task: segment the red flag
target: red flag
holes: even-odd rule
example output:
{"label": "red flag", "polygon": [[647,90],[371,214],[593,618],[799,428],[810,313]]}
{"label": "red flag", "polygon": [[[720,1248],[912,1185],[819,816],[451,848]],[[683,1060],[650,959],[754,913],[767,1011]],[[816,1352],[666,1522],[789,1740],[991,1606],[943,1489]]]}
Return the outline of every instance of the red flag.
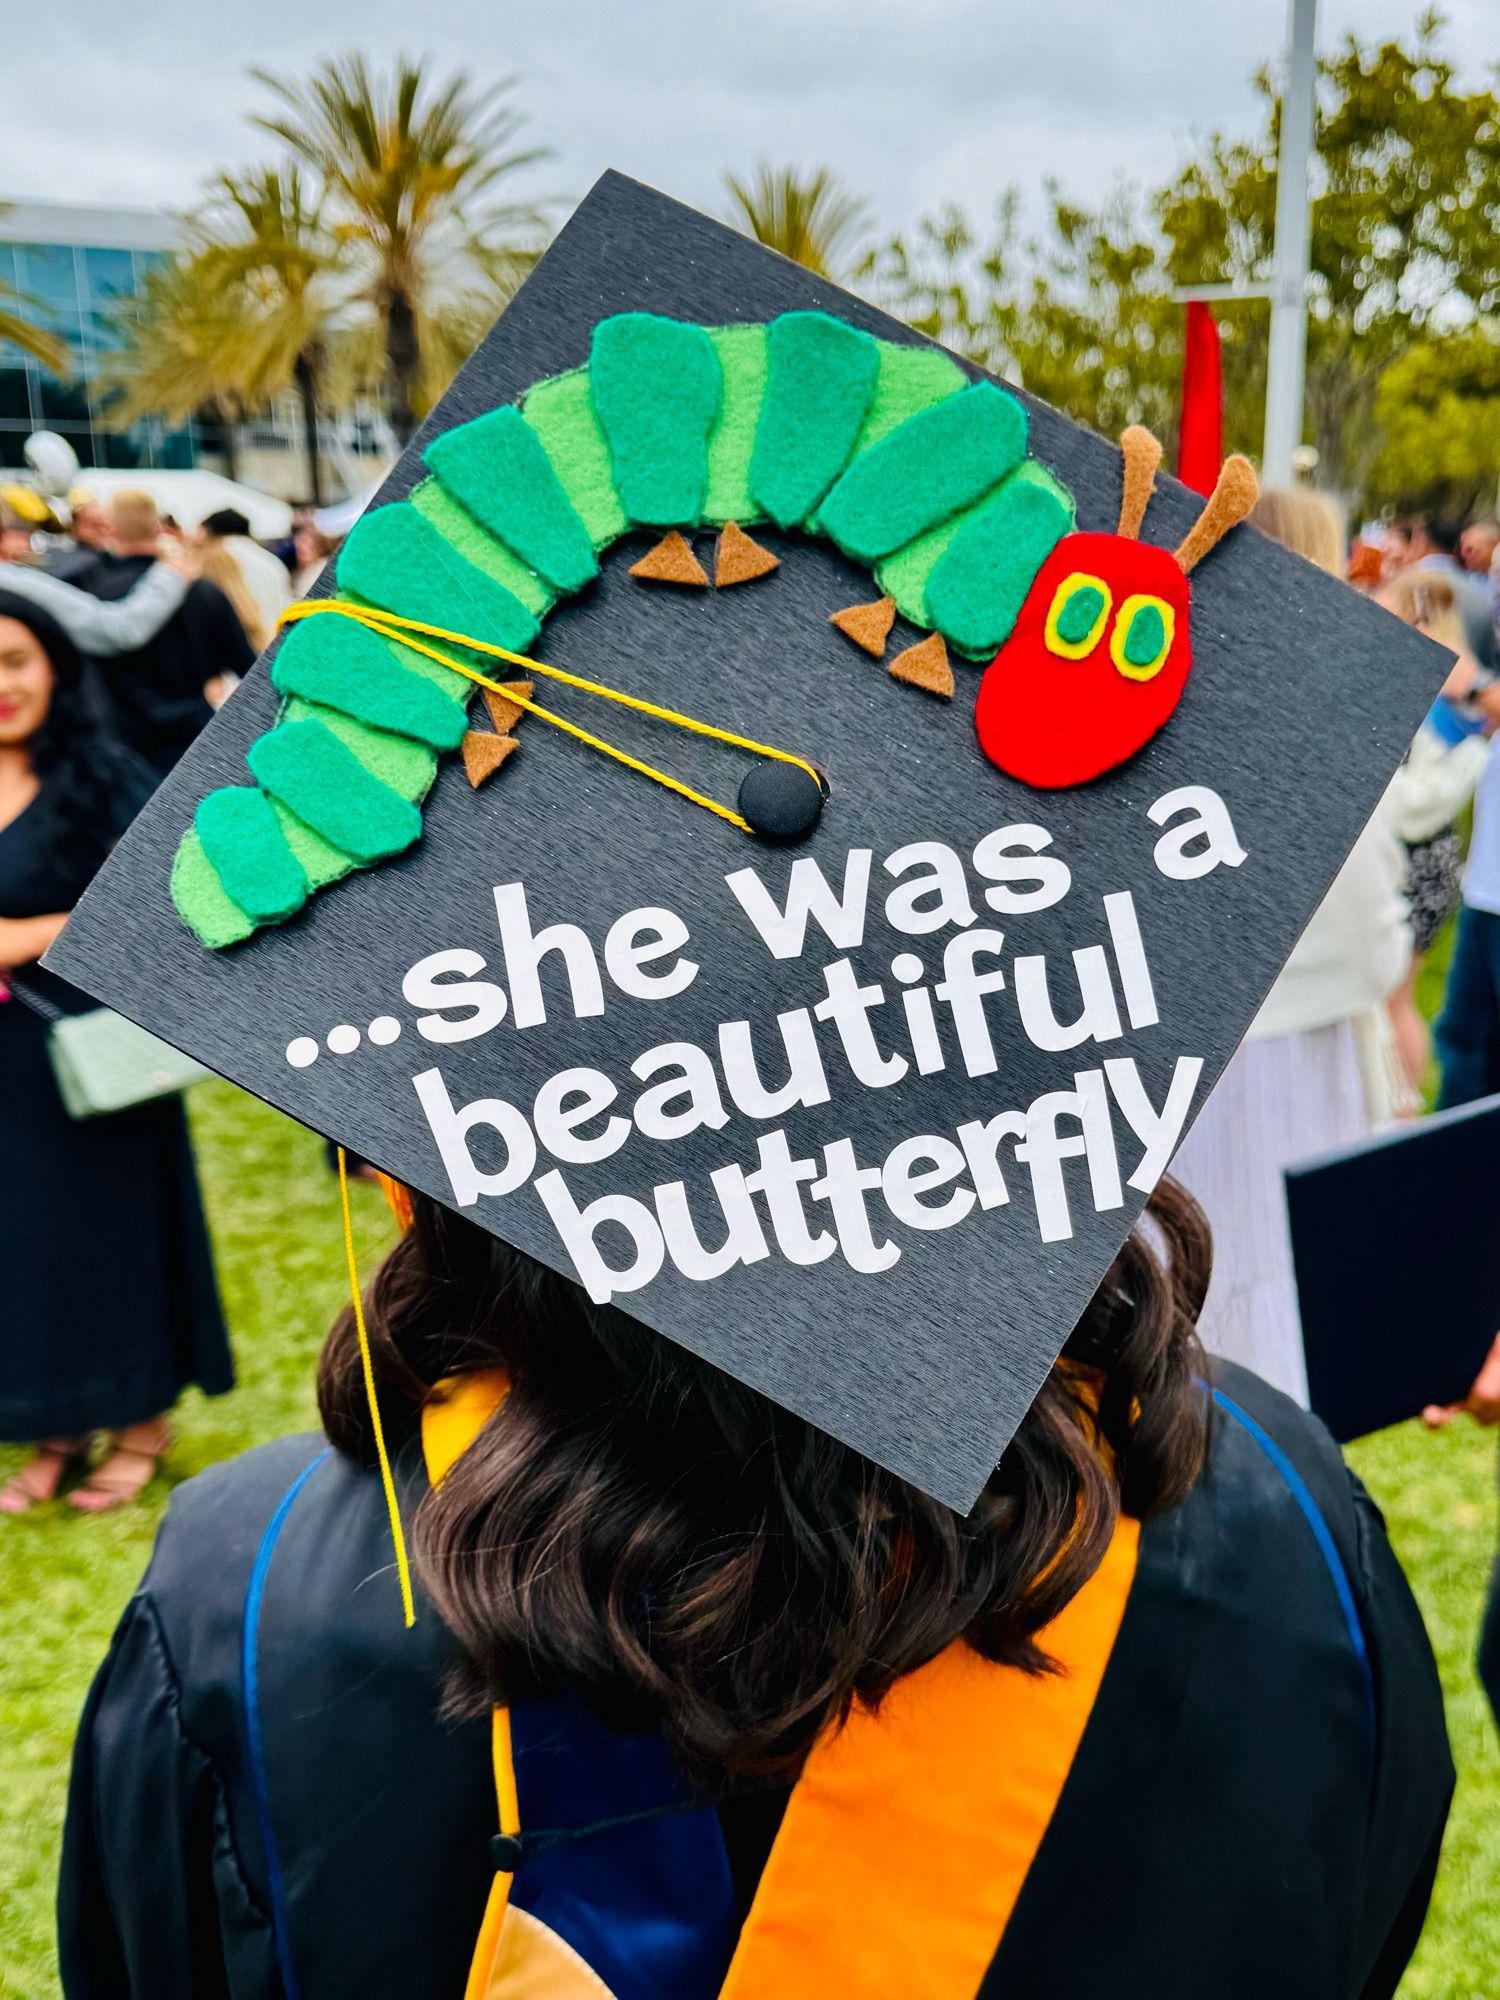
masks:
{"label": "red flag", "polygon": [[1178,476],[1185,484],[1206,495],[1213,490],[1223,460],[1221,355],[1218,329],[1206,302],[1191,299],[1186,306],[1183,382],[1178,463]]}

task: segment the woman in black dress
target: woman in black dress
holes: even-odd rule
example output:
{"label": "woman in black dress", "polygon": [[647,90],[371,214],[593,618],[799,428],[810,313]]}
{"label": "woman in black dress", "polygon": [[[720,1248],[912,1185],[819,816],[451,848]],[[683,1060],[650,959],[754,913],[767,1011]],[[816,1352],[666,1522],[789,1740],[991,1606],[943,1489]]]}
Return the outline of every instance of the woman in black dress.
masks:
{"label": "woman in black dress", "polygon": [[0,1441],[39,1441],[35,1457],[0,1490],[0,1512],[19,1513],[55,1495],[98,1431],[112,1433],[111,1449],[69,1498],[83,1512],[101,1512],[138,1496],[168,1440],[166,1413],[189,1382],[220,1394],[232,1385],[232,1368],[182,1105],[176,1098],[82,1123],[69,1119],[47,1059],[48,1016],[85,1010],[92,1002],[36,966],[108,851],[152,789],[152,774],[105,734],[88,704],[79,652],[50,614],[0,588],[0,1217],[0,1261],[6,1301],[0,1317]]}

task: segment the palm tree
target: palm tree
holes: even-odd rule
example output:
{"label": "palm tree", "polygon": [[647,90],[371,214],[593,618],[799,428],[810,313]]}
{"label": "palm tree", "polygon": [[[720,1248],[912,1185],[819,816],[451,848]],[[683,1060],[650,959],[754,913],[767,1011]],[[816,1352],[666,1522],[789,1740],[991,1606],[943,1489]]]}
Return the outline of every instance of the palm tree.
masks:
{"label": "palm tree", "polygon": [[239,389],[247,403],[269,402],[292,385],[300,398],[310,497],[316,506],[323,500],[319,430],[321,392],[330,327],[341,308],[340,282],[350,263],[346,249],[324,228],[320,201],[293,163],[285,168],[265,167],[243,175],[221,174],[209,185],[206,204],[190,227],[189,239],[203,263],[206,282],[221,281],[242,301],[248,315],[237,343]]}
{"label": "palm tree", "polygon": [[725,176],[732,203],[731,220],[753,237],[820,276],[834,278],[847,271],[857,262],[870,219],[866,202],[844,191],[827,168],[803,174],[796,169],[776,169],[763,162],[749,183],[732,173]]}
{"label": "palm tree", "polygon": [[222,426],[227,474],[237,476],[236,427],[257,398],[252,386],[256,348],[250,302],[244,284],[230,281],[202,253],[156,264],[147,273],[141,291],[120,306],[112,322],[119,344],[108,355],[101,370],[111,429],[124,430],[146,416],[159,416],[174,426],[188,423],[200,409],[211,409]]}
{"label": "palm tree", "polygon": [[[0,344],[11,343],[32,357],[55,375],[64,377],[71,372],[71,349],[63,338],[22,315],[20,308],[37,309],[41,303],[0,278]],[[0,215],[5,214],[13,204],[0,204]]]}
{"label": "palm tree", "polygon": [[445,365],[437,330],[446,309],[479,276],[502,302],[537,258],[545,225],[540,205],[502,200],[499,192],[546,152],[512,149],[524,118],[509,102],[514,80],[478,92],[463,75],[430,86],[420,65],[399,57],[388,77],[374,77],[361,56],[327,60],[306,79],[283,78],[260,68],[251,73],[280,101],[281,111],[254,120],[319,177],[334,233],[362,274],[361,294],[373,305],[383,331],[389,420],[403,444],[441,383]]}

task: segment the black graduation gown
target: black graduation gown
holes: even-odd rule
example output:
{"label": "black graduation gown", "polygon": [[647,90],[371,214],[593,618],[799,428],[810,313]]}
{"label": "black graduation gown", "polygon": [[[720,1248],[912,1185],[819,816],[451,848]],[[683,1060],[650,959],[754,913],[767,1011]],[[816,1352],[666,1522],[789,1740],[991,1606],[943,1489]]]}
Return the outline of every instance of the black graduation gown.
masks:
{"label": "black graduation gown", "polygon": [[[193,582],[178,610],[144,646],[104,662],[100,674],[117,734],[162,777],[169,771],[213,713],[202,692],[206,682],[229,671],[243,678],[253,663],[254,654],[228,598],[214,585],[202,579]],[[69,579],[98,598],[115,601],[126,596],[153,563],[149,556],[100,557]]]}
{"label": "black graduation gown", "polygon": [[[1439,1690],[1425,1633],[1373,1507],[1316,1422],[1240,1369],[1216,1367],[1211,1468],[1184,1505],[1144,1526],[1129,1596],[1091,1713],[1014,1907],[969,1994],[988,2000],[1049,2000],[1095,1992],[1117,2000],[1389,2000],[1422,1925],[1453,1780]],[[441,1721],[437,1703],[450,1643],[430,1610],[402,1630],[378,1481],[310,1439],[286,1439],[181,1488],[90,1699],[77,1744],[60,1898],[62,1977],[68,2000],[281,2000],[399,1993],[406,2000],[459,2000],[494,1873],[488,1844],[497,1824],[488,1723]],[[571,1862],[595,1869],[587,1893],[561,1896],[559,1927],[622,2000],[713,2000],[777,1825],[774,1796],[689,1814],[660,1894],[686,1869],[725,1889],[667,1978],[648,1979],[615,1949],[637,1911],[604,1909],[641,1851],[671,1819],[584,1838],[518,1863],[514,1895]],[[638,1774],[641,1805],[663,1781],[645,1739],[615,1739],[587,1717],[577,1727],[587,1755],[569,1768],[565,1698],[515,1709],[512,1723],[556,1762],[543,1829],[595,1822],[606,1769]],[[829,1986],[847,2000],[910,1990],[898,1964],[887,1975]],[[889,1798],[889,1868],[899,1878],[908,1841],[901,1796]],[[658,1942],[692,1907],[656,1912]],[[555,1771],[573,1768],[578,1789],[560,1800]],[[921,1920],[900,1943],[920,1963]]]}

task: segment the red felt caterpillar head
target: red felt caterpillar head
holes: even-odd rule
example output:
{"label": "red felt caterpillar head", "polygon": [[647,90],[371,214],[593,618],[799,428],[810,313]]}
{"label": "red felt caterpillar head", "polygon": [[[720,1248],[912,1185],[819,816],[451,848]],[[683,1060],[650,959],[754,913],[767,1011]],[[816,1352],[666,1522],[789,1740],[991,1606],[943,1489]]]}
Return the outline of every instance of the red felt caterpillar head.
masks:
{"label": "red felt caterpillar head", "polygon": [[1181,695],[1191,666],[1189,570],[1229,529],[1249,513],[1259,491],[1253,469],[1244,458],[1230,457],[1198,520],[1175,554],[1137,540],[1161,451],[1151,434],[1133,426],[1122,435],[1125,470],[1120,523],[1116,534],[1073,534],[1057,544],[1033,583],[1012,632],[982,678],[976,704],[976,725],[984,754],[1002,770],[1035,788],[1056,789],[1084,783],[1132,757],[1167,722]]}

